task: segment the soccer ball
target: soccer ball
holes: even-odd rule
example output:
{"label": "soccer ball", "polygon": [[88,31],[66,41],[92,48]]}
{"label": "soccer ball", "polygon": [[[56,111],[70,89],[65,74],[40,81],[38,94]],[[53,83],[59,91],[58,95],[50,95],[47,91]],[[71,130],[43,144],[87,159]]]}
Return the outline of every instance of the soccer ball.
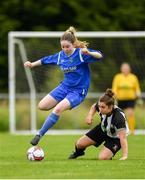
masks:
{"label": "soccer ball", "polygon": [[27,159],[31,161],[40,161],[44,159],[44,152],[42,148],[37,146],[34,146],[30,148],[27,150]]}

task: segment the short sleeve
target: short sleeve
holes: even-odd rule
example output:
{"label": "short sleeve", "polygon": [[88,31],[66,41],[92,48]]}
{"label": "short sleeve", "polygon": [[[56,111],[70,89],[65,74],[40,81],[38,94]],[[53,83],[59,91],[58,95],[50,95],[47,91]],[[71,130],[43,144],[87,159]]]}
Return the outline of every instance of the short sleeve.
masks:
{"label": "short sleeve", "polygon": [[56,54],[44,57],[40,59],[41,61],[42,66],[43,65],[52,64],[57,64],[59,55],[59,53],[56,53]]}
{"label": "short sleeve", "polygon": [[[99,61],[103,59],[101,58],[96,58],[92,56],[84,54],[82,54],[82,57],[85,63],[89,63]],[[97,52],[101,54],[102,56],[103,57],[102,53],[99,51],[94,50],[90,49],[87,49],[91,52]]]}
{"label": "short sleeve", "polygon": [[125,124],[126,121],[125,114],[122,112],[117,111],[115,114],[115,116],[114,116],[116,128],[119,130],[119,129],[123,129],[126,128],[126,122]]}
{"label": "short sleeve", "polygon": [[97,112],[99,112],[99,110],[98,101],[95,106]]}

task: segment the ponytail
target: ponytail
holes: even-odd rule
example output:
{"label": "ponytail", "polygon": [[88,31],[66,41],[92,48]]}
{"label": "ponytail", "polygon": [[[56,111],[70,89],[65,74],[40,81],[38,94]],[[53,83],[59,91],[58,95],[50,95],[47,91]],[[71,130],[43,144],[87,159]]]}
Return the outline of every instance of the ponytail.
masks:
{"label": "ponytail", "polygon": [[75,48],[86,48],[88,45],[89,44],[85,41],[81,41],[77,39],[76,34],[76,29],[72,26],[70,26],[64,33],[62,36],[60,41],[66,40],[67,41],[71,42]]}

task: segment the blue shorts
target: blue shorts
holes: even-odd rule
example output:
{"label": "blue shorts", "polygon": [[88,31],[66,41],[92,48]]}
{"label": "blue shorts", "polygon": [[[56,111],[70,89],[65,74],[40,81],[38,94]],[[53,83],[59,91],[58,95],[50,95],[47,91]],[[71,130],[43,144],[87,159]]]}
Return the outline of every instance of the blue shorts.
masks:
{"label": "blue shorts", "polygon": [[70,89],[67,87],[61,84],[58,86],[48,94],[51,95],[55,100],[59,102],[66,98],[70,103],[72,109],[73,108],[77,106],[82,102],[83,102],[87,94],[87,92],[83,93],[79,90],[81,89],[77,90],[76,89],[74,90]]}

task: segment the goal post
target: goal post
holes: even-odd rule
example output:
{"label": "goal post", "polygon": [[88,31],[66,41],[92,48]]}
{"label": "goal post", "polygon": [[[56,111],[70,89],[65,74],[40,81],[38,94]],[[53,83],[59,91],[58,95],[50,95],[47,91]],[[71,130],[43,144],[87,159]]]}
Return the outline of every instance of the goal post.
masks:
{"label": "goal post", "polygon": [[[11,39],[11,35],[8,37],[10,38],[9,41],[9,102],[10,100],[9,107],[10,115],[9,113],[10,120],[10,124],[9,122],[10,128],[10,132],[13,133],[16,131],[16,125],[15,127],[16,121],[15,102],[16,98],[15,87],[16,87],[15,78],[15,57],[14,55],[15,49],[14,49],[16,45],[18,46],[20,53],[23,64],[28,58],[27,59],[27,54],[23,43],[21,40],[17,39]],[[32,76],[30,69],[25,69],[25,73],[27,78],[30,90],[30,101],[31,107],[30,105],[31,111],[31,132],[36,131],[36,94],[34,82]]]}
{"label": "goal post", "polygon": [[[41,97],[46,93],[39,89],[40,81],[44,84],[43,88],[47,87],[48,83],[46,79],[47,74],[44,74],[45,78],[41,79],[40,80],[38,76],[43,72],[36,72],[33,74],[31,70],[24,68],[23,63],[31,57],[34,61],[36,57],[40,57],[48,55],[51,51],[54,52],[54,46],[56,50],[60,50],[59,44],[59,40],[63,32],[57,31],[53,32],[9,32],[8,37],[8,49],[9,71],[9,122],[10,132],[13,133],[19,132],[16,126],[17,122],[17,118],[16,105],[18,99],[25,98],[29,100],[29,107],[27,107],[30,112],[30,128],[26,130],[31,133],[35,133],[37,130],[37,104],[38,96]],[[92,87],[93,91],[90,90],[87,98],[96,98],[103,92],[104,92],[106,87],[110,86],[111,79],[113,75],[118,69],[115,69],[114,72],[109,72],[105,69],[109,68],[113,68],[113,64],[110,60],[117,62],[119,60],[118,67],[124,57],[129,59],[124,60],[134,63],[134,67],[142,79],[140,80],[145,84],[144,80],[142,77],[143,74],[142,69],[139,68],[145,64],[145,55],[143,53],[145,46],[145,31],[127,32],[122,32],[116,31],[118,32],[76,32],[77,37],[89,41],[91,46],[92,44],[94,49],[105,51],[105,58],[109,60],[108,64],[102,68],[103,64],[99,65],[98,74],[93,77],[95,79]],[[96,79],[98,83],[97,92],[94,92],[95,81]],[[22,115],[18,115],[18,121],[22,118],[25,113],[24,111]],[[118,48],[123,41],[126,42],[122,45],[124,50]],[[101,73],[103,80],[99,82],[98,81],[100,78],[99,73]],[[125,52],[125,55],[122,55],[122,60],[120,56],[121,52]],[[55,78],[51,73],[53,80],[55,84]],[[141,95],[144,97],[145,95],[144,90]],[[21,80],[22,72],[24,77]],[[138,62],[138,60],[142,59],[142,62]],[[28,82],[23,84],[23,80]],[[113,39],[117,40],[112,43]],[[130,50],[125,51],[128,47]],[[18,89],[16,85],[20,85]],[[17,71],[18,75],[15,75]],[[47,53],[48,49],[49,50],[48,54]],[[143,90],[145,86],[143,85]],[[20,129],[21,132],[24,131]],[[33,50],[33,52],[29,52]],[[19,78],[19,82],[17,81]],[[102,81],[106,81],[103,83]],[[112,45],[112,47],[109,46]],[[108,74],[105,73],[108,72]]]}

